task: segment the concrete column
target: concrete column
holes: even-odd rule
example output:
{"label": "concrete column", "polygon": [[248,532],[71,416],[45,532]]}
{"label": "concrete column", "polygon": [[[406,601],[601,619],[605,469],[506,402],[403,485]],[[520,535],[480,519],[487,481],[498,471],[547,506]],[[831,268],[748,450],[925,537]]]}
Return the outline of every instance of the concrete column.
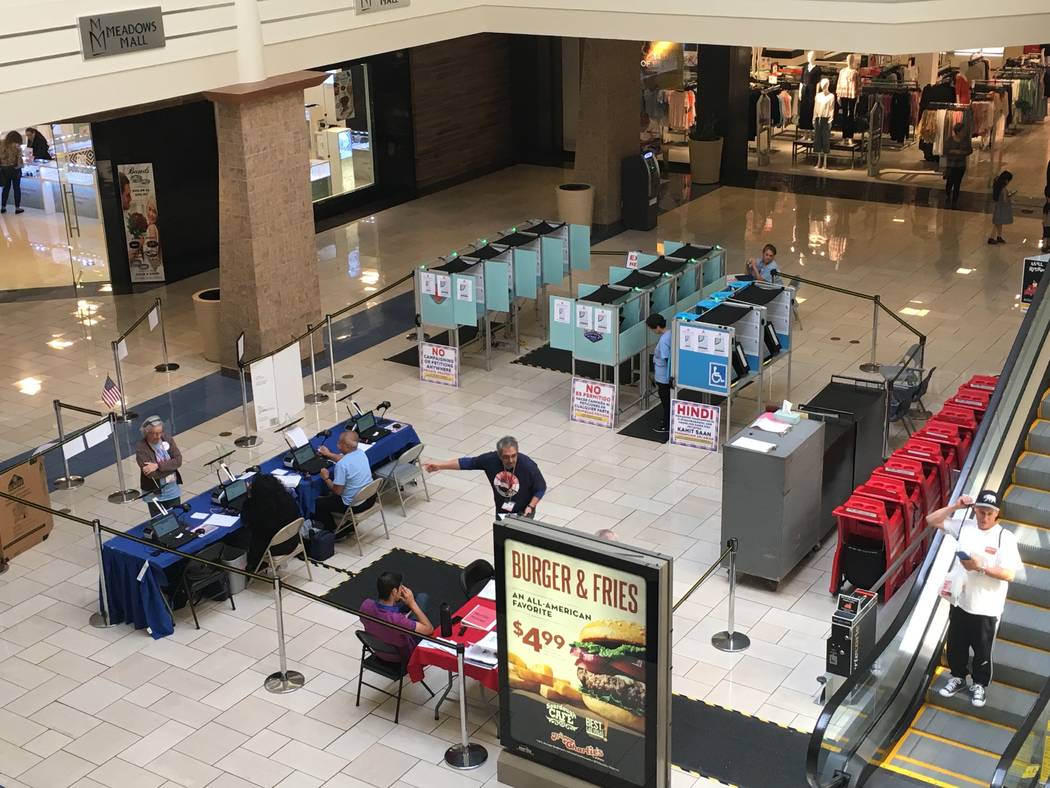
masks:
{"label": "concrete column", "polygon": [[698,56],[698,117],[714,117],[717,130],[724,138],[722,157],[721,183],[729,185],[746,183],[747,169],[747,151],[749,135],[749,80],[752,51],[747,47],[700,44]]}
{"label": "concrete column", "polygon": [[582,39],[580,43],[582,52],[578,119],[576,133],[575,179],[592,185],[595,193],[593,224],[609,226],[621,218],[620,171],[622,159],[640,152],[640,68],[641,42],[594,39]]}
{"label": "concrete column", "polygon": [[254,82],[263,80],[266,76],[264,62],[262,32],[257,0],[236,0],[235,5],[237,28],[237,44],[238,76],[240,82]]}
{"label": "concrete column", "polygon": [[219,161],[220,276],[222,365],[235,367],[234,346],[239,332],[245,331],[246,355],[250,357],[278,348],[321,318],[306,130],[303,112],[303,89],[319,84],[327,75],[315,72],[299,72],[262,81],[236,85],[204,93],[215,103]]}

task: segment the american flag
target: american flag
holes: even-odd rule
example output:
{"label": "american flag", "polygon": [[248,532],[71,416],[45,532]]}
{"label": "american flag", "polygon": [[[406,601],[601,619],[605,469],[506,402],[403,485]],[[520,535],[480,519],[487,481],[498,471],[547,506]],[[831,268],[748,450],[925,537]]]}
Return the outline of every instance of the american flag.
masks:
{"label": "american flag", "polygon": [[101,397],[104,403],[111,409],[115,408],[120,404],[122,394],[116,383],[112,379],[108,374],[105,383],[103,387]]}

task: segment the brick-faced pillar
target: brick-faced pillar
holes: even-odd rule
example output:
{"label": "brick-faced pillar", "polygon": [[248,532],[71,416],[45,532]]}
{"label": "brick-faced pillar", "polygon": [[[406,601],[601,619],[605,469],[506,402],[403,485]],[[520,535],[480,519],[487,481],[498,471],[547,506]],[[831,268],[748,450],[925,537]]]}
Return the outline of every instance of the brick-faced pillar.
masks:
{"label": "brick-faced pillar", "polygon": [[245,352],[247,357],[274,350],[322,318],[314,237],[315,233],[309,175],[308,143],[304,118],[303,90],[321,83],[327,75],[315,72],[299,72],[250,83],[233,85],[204,93],[215,104],[219,159],[220,279],[222,365],[235,368],[235,341],[242,330],[245,334]]}

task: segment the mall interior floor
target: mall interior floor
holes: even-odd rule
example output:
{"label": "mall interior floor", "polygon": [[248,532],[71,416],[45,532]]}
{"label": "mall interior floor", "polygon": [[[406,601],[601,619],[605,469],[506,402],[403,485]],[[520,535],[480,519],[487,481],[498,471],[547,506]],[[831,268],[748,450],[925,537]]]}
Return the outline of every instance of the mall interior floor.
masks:
{"label": "mall interior floor", "polygon": [[[174,635],[158,641],[125,625],[93,630],[87,619],[98,603],[93,537],[76,523],[60,520],[48,541],[15,558],[0,580],[0,784],[15,786],[331,786],[495,787],[495,700],[469,686],[470,734],[490,748],[490,761],[478,771],[457,774],[443,765],[442,753],[460,734],[454,703],[434,721],[432,702],[417,685],[407,688],[399,725],[393,725],[393,702],[366,690],[360,708],[353,704],[360,651],[352,616],[289,593],[283,609],[291,666],[307,675],[306,688],[286,696],[266,693],[261,680],[275,669],[274,611],[269,593],[251,589],[237,596],[237,610],[211,603],[198,607],[201,630],[180,610]],[[598,246],[605,250],[653,249],[659,239],[722,243],[735,270],[767,242],[778,244],[782,269],[841,287],[881,295],[884,304],[928,336],[927,365],[938,367],[926,404],[934,409],[964,378],[998,369],[1021,323],[1016,297],[1023,244],[988,248],[982,216],[965,212],[757,190],[721,188],[662,216],[656,232],[626,232]],[[391,400],[391,415],[412,421],[431,459],[485,451],[509,431],[541,466],[551,488],[539,512],[544,521],[590,532],[609,527],[622,539],[675,556],[675,596],[682,595],[720,553],[721,462],[718,455],[631,438],[567,420],[569,382],[566,375],[510,364],[516,354],[499,352],[489,373],[467,358],[458,391],[420,384],[415,369],[382,360],[411,346],[396,321],[379,341],[337,364],[338,375],[353,374],[362,404]],[[157,294],[165,299],[173,360],[184,365],[174,376],[155,373],[156,341],[148,332],[129,349],[127,387],[133,404],[171,388],[173,407],[204,407],[206,416],[190,429],[177,428],[187,495],[208,490],[215,476],[202,464],[241,433],[241,411],[216,402],[189,402],[188,381],[216,373],[200,356],[188,295],[215,280],[213,275],[132,297],[19,302],[0,311],[0,341],[9,349],[0,365],[0,456],[8,457],[54,437],[49,402],[55,397],[94,406],[110,363],[109,340]],[[673,687],[679,693],[807,731],[812,729],[833,599],[827,594],[833,541],[828,540],[774,592],[744,577],[738,589],[737,623],[753,640],[749,651],[726,655],[710,646],[710,635],[726,626],[728,582],[719,572],[675,612]],[[549,215],[561,171],[520,166],[318,236],[319,251],[335,246],[322,265],[328,310],[367,294],[414,265],[528,216]],[[461,564],[491,555],[491,490],[483,477],[443,472],[430,476],[431,499],[387,507],[390,540],[374,528],[364,534],[365,556],[342,544],[330,563],[353,571],[398,545]],[[870,355],[872,304],[804,284],[790,393],[783,372],[774,375],[772,397],[804,401],[837,373],[855,374]],[[53,504],[120,528],[145,519],[143,503],[110,504],[105,496],[116,488],[115,465],[89,471],[83,488],[52,493]],[[915,336],[883,315],[878,332],[877,360],[896,361]],[[316,567],[311,582],[299,568],[288,582],[320,594],[342,580],[338,572]],[[336,424],[342,407],[330,402],[305,409],[306,432]],[[279,437],[268,433],[256,449],[237,449],[236,469],[281,450]],[[738,426],[755,411],[746,393],[734,407]],[[596,256],[587,280],[600,281],[612,257]],[[690,788],[706,781],[675,770],[673,788]],[[526,350],[543,342],[534,324],[525,327]],[[1034,238],[1034,220],[1019,218],[1018,227]],[[123,461],[125,475],[135,480],[133,460]],[[73,344],[48,346],[53,333]]]}

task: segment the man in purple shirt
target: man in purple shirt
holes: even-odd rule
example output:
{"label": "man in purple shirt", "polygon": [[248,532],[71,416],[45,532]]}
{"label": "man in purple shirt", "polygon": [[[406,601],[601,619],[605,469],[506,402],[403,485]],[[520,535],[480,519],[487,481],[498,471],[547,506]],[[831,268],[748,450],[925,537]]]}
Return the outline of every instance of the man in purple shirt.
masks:
{"label": "man in purple shirt", "polygon": [[[377,579],[378,599],[366,599],[361,606],[361,612],[422,635],[431,635],[435,629],[424,612],[427,602],[427,595],[421,592],[417,598],[409,588],[403,584],[403,577],[400,573],[384,572]],[[374,637],[397,648],[406,664],[419,641],[416,637],[368,619],[362,619],[364,630]]]}

